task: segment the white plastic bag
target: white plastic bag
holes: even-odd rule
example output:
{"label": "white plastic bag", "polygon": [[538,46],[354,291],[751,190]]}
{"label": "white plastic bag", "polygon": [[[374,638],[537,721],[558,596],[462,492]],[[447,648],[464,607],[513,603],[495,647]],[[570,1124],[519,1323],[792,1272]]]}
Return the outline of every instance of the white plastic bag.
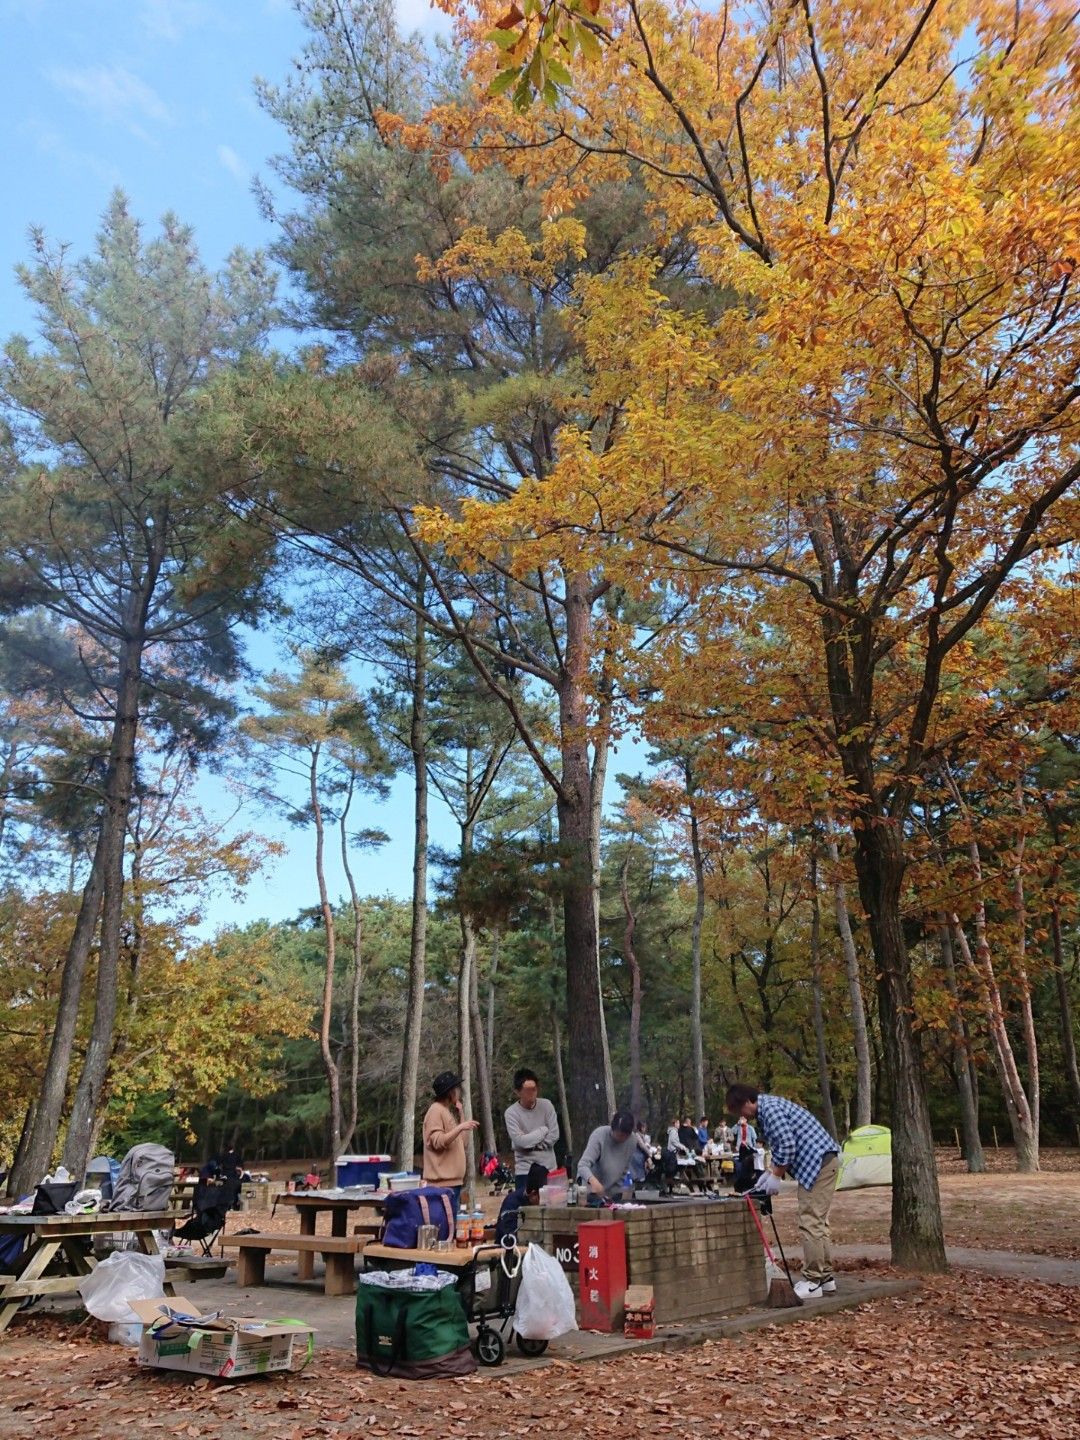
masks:
{"label": "white plastic bag", "polygon": [[96,1318],[107,1322],[138,1323],[138,1318],[127,1303],[132,1299],[150,1299],[162,1295],[165,1279],[164,1258],[135,1251],[115,1251],[98,1264],[92,1273],[81,1280],[78,1289],[89,1313]]}
{"label": "white plastic bag", "polygon": [[535,1243],[530,1243],[522,1263],[522,1279],[515,1307],[514,1329],[523,1339],[550,1340],[577,1329],[574,1295],[570,1285],[558,1261]]}

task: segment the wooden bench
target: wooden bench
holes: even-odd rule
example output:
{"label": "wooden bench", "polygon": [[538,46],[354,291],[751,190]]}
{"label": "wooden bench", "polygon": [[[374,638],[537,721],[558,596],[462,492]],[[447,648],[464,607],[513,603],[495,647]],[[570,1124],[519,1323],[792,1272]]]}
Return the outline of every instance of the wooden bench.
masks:
{"label": "wooden bench", "polygon": [[193,1283],[199,1279],[218,1279],[226,1275],[231,1262],[224,1259],[194,1255],[165,1257],[166,1270],[172,1283]]}
{"label": "wooden bench", "polygon": [[379,1219],[355,1224],[352,1233],[356,1236],[363,1236],[370,1240],[377,1240],[383,1231],[383,1223]]}
{"label": "wooden bench", "polygon": [[364,1247],[361,1237],[316,1235],[306,1236],[291,1234],[254,1234],[223,1237],[222,1246],[238,1249],[237,1283],[241,1286],[259,1286],[265,1284],[265,1269],[267,1254],[274,1250],[294,1251],[299,1256],[303,1254],[322,1254],[325,1265],[324,1290],[325,1295],[351,1294],[355,1287],[354,1258]]}

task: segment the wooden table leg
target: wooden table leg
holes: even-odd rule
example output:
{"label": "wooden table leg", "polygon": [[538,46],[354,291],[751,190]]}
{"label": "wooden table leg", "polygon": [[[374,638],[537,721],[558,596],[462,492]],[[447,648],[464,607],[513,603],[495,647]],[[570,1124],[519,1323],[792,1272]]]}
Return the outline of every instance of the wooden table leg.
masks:
{"label": "wooden table leg", "polygon": [[142,1253],[153,1256],[159,1256],[163,1254],[155,1229],[139,1229],[134,1231],[135,1238],[138,1248]]}
{"label": "wooden table leg", "polygon": [[[303,1251],[298,1254],[297,1279],[306,1280],[312,1279],[314,1275],[314,1253],[310,1251]],[[300,1209],[300,1231],[303,1236],[314,1236],[316,1232],[317,1211],[305,1207]]]}
{"label": "wooden table leg", "polygon": [[83,1276],[91,1274],[96,1265],[96,1260],[92,1254],[88,1255],[83,1247],[82,1237],[65,1237],[62,1241],[63,1250],[71,1266],[73,1274]]}
{"label": "wooden table leg", "polygon": [[237,1284],[241,1288],[262,1286],[265,1281],[265,1268],[267,1251],[252,1247],[241,1247],[238,1253]]}
{"label": "wooden table leg", "polygon": [[353,1255],[334,1252],[324,1255],[325,1267],[324,1292],[328,1297],[355,1293],[355,1280]]}
{"label": "wooden table leg", "polygon": [[[0,1280],[0,1333],[4,1330],[18,1312],[28,1293],[21,1288],[42,1279],[44,1272],[61,1247],[61,1239],[50,1237],[36,1240],[28,1236],[28,1244],[17,1272]],[[18,1297],[5,1301],[4,1297],[8,1288],[17,1284],[21,1286]],[[71,1293],[76,1293],[76,1277],[72,1276]]]}
{"label": "wooden table leg", "polygon": [[332,1211],[332,1235],[336,1237],[345,1237],[347,1234],[347,1225],[349,1216],[348,1211],[339,1208]]}

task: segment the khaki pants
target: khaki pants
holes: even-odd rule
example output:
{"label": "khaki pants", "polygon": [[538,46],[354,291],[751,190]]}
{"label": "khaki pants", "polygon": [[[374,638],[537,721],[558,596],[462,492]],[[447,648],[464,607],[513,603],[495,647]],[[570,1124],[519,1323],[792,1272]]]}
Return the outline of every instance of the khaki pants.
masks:
{"label": "khaki pants", "polygon": [[833,1279],[829,1214],[838,1176],[838,1156],[834,1154],[827,1157],[812,1188],[798,1187],[798,1224],[803,1250],[803,1278],[815,1282]]}

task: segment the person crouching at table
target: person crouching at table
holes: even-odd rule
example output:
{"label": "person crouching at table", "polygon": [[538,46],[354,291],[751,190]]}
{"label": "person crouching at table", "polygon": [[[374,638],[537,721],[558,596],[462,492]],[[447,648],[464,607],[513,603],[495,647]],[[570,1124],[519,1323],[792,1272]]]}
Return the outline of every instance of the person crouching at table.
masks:
{"label": "person crouching at table", "polygon": [[631,1175],[634,1153],[638,1146],[633,1115],[628,1110],[618,1110],[613,1116],[610,1124],[597,1127],[590,1136],[578,1165],[578,1182],[587,1189],[587,1204],[594,1207],[602,1206],[625,1188],[626,1176]]}
{"label": "person crouching at table", "polygon": [[521,1188],[512,1189],[503,1200],[496,1223],[495,1238],[497,1244],[516,1237],[520,1218],[520,1208],[524,1205],[540,1205],[540,1189],[546,1184],[549,1174],[548,1168],[541,1163],[533,1162],[525,1176],[521,1177]]}

